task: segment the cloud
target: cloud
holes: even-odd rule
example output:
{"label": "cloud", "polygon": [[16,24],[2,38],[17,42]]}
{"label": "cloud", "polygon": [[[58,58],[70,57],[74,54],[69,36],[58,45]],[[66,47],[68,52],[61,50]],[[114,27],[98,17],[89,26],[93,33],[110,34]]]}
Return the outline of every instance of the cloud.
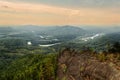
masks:
{"label": "cloud", "polygon": [[63,14],[68,11],[70,10],[68,9],[67,9],[56,7],[45,5],[41,4],[37,4],[23,3],[15,3],[3,1],[0,1],[0,4],[5,5],[1,7],[4,7],[0,9],[6,8],[10,8],[5,10],[13,10],[17,12],[31,12],[38,13],[45,12],[52,13]]}
{"label": "cloud", "polygon": [[0,6],[4,8],[10,8],[8,6],[4,5]]}
{"label": "cloud", "polygon": [[67,8],[59,7],[48,5],[42,4],[30,3],[16,2],[0,1],[0,5],[3,5],[0,8],[0,24],[34,24],[47,25],[51,25],[56,24],[54,25],[65,24],[120,24],[120,13],[117,13],[120,11],[119,8],[90,8],[92,7],[88,8],[77,8],[75,9],[71,8]]}
{"label": "cloud", "polygon": [[[45,4],[58,6],[65,7],[79,7],[77,8],[84,7],[104,7],[102,8],[107,7],[120,7],[120,0],[7,0],[8,1],[20,2],[35,3],[40,3]],[[2,0],[4,1],[6,1],[4,0]]]}

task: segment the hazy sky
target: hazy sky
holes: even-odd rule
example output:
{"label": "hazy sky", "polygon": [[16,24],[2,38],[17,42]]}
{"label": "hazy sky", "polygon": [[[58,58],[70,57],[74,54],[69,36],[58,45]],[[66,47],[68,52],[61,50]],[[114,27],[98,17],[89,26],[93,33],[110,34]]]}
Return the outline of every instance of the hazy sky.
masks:
{"label": "hazy sky", "polygon": [[120,0],[0,0],[0,25],[24,25],[28,24],[37,25],[119,25],[120,23]]}

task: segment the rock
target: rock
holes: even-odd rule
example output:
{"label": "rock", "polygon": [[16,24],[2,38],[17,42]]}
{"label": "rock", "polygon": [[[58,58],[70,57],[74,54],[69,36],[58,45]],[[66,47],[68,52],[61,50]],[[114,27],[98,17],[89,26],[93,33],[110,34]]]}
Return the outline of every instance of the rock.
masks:
{"label": "rock", "polygon": [[[107,62],[101,62],[95,58],[93,58],[93,57],[89,52],[85,52],[81,54],[82,53],[78,53],[71,51],[66,51],[68,50],[64,51],[63,52],[59,57],[58,62],[58,68],[57,72],[58,80],[64,80],[62,79],[67,80],[120,80],[120,71],[118,70],[117,69],[114,64],[106,61]],[[62,68],[61,66],[62,64]]]}

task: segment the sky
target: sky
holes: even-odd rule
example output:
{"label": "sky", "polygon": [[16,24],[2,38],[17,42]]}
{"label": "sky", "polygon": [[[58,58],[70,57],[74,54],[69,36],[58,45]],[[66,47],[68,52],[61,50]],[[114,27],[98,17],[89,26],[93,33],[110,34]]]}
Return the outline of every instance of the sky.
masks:
{"label": "sky", "polygon": [[35,25],[120,25],[120,0],[0,0],[0,25],[30,25],[28,24]]}

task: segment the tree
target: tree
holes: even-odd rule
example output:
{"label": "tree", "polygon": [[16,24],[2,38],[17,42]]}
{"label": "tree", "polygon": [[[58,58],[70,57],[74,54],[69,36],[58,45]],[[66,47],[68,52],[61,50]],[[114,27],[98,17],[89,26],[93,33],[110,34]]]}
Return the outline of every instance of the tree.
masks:
{"label": "tree", "polygon": [[114,46],[107,51],[114,53],[119,52],[120,52],[120,43],[119,42],[116,42],[112,45]]}

